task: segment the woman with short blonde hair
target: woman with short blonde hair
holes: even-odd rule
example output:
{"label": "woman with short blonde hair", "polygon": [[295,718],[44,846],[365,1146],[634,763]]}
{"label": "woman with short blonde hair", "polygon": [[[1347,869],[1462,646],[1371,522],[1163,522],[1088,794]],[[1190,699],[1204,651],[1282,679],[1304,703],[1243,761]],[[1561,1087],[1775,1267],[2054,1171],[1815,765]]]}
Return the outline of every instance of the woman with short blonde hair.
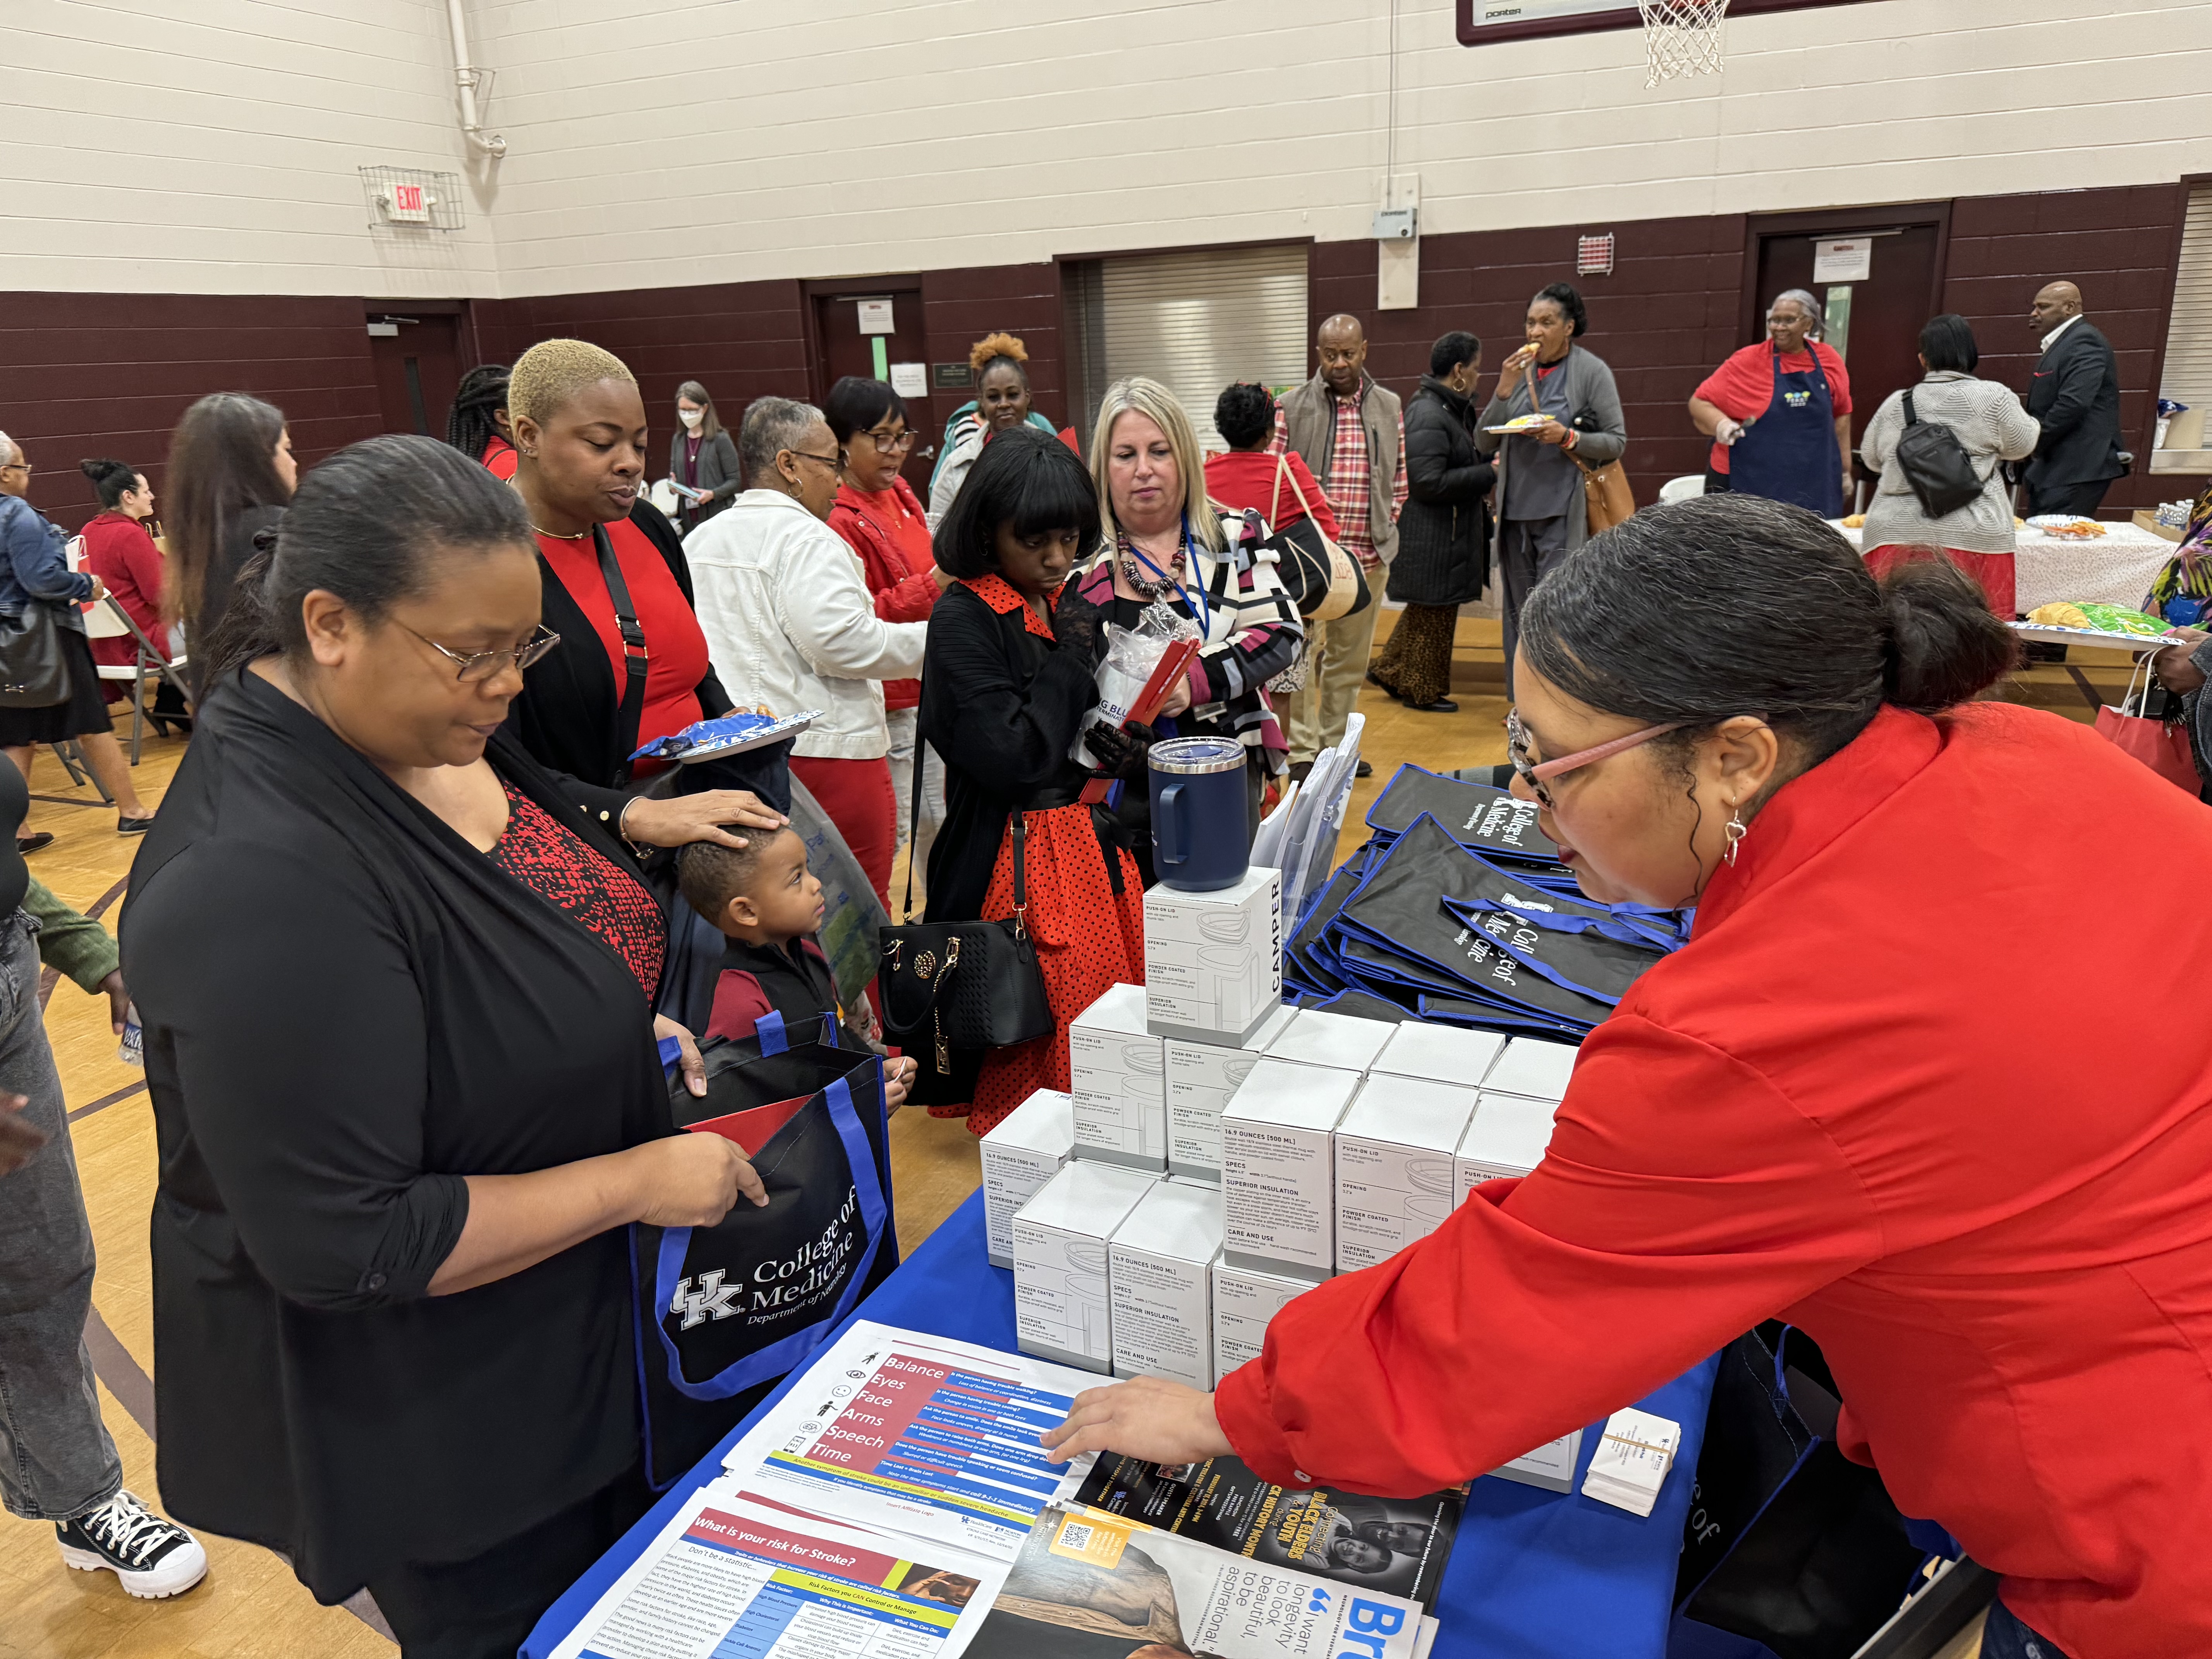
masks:
{"label": "woman with short blonde hair", "polygon": [[[1286,770],[1287,744],[1265,684],[1297,665],[1304,638],[1303,622],[1275,571],[1274,556],[1237,516],[1226,518],[1206,493],[1203,459],[1191,422],[1174,394],[1158,381],[1137,375],[1108,387],[1093,436],[1091,460],[1105,544],[1079,580],[1079,592],[1114,623],[1131,628],[1155,599],[1197,623],[1204,641],[1187,670],[1191,708],[1158,735],[1232,737],[1248,747],[1248,830],[1256,830],[1265,781]],[[1149,835],[1138,836],[1140,860],[1150,859]],[[1124,810],[1133,814],[1147,810],[1139,800]]]}

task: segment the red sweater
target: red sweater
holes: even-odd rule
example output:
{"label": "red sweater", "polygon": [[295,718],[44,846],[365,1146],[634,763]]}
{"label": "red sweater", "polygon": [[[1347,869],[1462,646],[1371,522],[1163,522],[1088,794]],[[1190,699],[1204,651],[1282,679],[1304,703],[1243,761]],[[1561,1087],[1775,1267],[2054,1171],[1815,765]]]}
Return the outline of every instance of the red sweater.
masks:
{"label": "red sweater", "polygon": [[[100,578],[158,651],[167,652],[167,629],[159,617],[166,562],[140,520],[117,511],[105,511],[87,523],[82,532],[86,568]],[[90,650],[97,663],[122,666],[136,665],[138,643],[126,635],[89,641]]]}
{"label": "red sweater", "polygon": [[[848,485],[841,486],[827,523],[859,554],[878,618],[891,622],[927,621],[939,593],[926,509],[904,477],[895,477],[891,489],[863,494]],[[883,682],[886,710],[915,708],[919,702],[919,681],[909,679]]]}
{"label": "red sweater", "polygon": [[1270,531],[1278,531],[1310,515],[1299,504],[1298,489],[1302,488],[1316,526],[1333,541],[1340,538],[1340,528],[1330,505],[1304,459],[1289,451],[1287,472],[1296,477],[1297,488],[1289,475],[1283,478],[1279,491],[1279,509],[1276,511],[1278,456],[1267,452],[1230,452],[1210,456],[1204,464],[1207,495],[1220,505],[1238,511],[1255,507],[1269,519]]}
{"label": "red sweater", "polygon": [[1585,1044],[1545,1162],[1526,1180],[1486,1183],[1435,1234],[1375,1268],[1336,1278],[1275,1317],[1261,1358],[1223,1379],[1217,1409],[1237,1453],[1270,1480],[1319,1479],[1382,1495],[1435,1491],[1628,1403],[1765,1317],[1781,1313],[1820,1342],[1847,1401],[1839,1443],[1879,1469],[1903,1511],[1947,1526],[1977,1560],[2007,1575],[2007,1605],[2078,1659],[2211,1654],[2212,1421],[2212,1044],[2206,1040],[2212,918],[2173,884],[2212,865],[2212,812],[2081,726],[2019,707],[1983,702],[1933,720],[1890,709],[1843,752],[1785,787],[1753,823],[1738,866],[1716,872],[1686,948],[1647,973]]}

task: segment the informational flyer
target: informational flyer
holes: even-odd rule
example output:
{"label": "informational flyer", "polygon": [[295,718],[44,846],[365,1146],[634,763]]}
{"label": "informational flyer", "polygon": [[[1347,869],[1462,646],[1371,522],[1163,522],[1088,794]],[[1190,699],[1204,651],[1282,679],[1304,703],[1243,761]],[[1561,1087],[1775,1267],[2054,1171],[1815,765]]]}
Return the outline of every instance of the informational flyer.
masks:
{"label": "informational flyer", "polygon": [[933,1540],[1004,1562],[1013,1559],[1037,1516],[1060,1490],[1089,1471],[1088,1456],[1060,1465],[1048,1461],[1038,1437],[1065,1418],[1076,1395],[1103,1382],[1090,1373],[961,1342],[897,1330],[866,1321],[857,1322],[809,1368],[808,1374],[724,1458],[750,1491],[799,1510]]}
{"label": "informational flyer", "polygon": [[1146,1527],[1170,1532],[1256,1561],[1288,1567],[1432,1606],[1464,1504],[1464,1492],[1456,1489],[1410,1499],[1373,1498],[1329,1488],[1293,1490],[1267,1482],[1232,1455],[1181,1465],[1161,1465],[1117,1455],[1103,1455],[1068,1501],[1070,1509],[1091,1508]]}
{"label": "informational flyer", "polygon": [[963,1650],[1004,1577],[1004,1565],[871,1528],[853,1527],[775,1504],[726,1474],[699,1490],[554,1653],[553,1659],[951,1659]]}
{"label": "informational flyer", "polygon": [[1420,1650],[1423,1611],[1413,1601],[1234,1555],[1168,1533],[1143,1530],[1092,1510],[1077,1513],[1054,1507],[1043,1511],[1008,1571],[994,1605],[965,1650],[969,1659],[1038,1659],[1038,1656],[1097,1656],[1097,1659],[1163,1659],[1170,1655],[1207,1655],[1218,1659],[1414,1659]]}

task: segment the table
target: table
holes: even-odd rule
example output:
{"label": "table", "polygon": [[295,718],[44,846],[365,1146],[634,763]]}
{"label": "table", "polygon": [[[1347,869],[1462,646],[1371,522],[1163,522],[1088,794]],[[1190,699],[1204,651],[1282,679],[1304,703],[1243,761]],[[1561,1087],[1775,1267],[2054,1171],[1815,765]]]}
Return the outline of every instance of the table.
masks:
{"label": "table", "polygon": [[[2017,532],[2014,558],[2015,604],[2021,615],[2053,601],[2094,602],[2139,610],[2154,577],[2177,550],[2176,544],[2130,522],[2106,521],[2107,535],[2088,541],[2049,537],[2026,528]],[[1862,532],[1833,524],[1855,548],[1862,546]]]}
{"label": "table", "polygon": [[[1476,1480],[1435,1607],[1442,1625],[1433,1659],[1498,1656],[1662,1659],[1678,1557],[1717,1357],[1637,1402],[1641,1408],[1682,1424],[1679,1455],[1650,1518],[1642,1519],[1575,1493],[1557,1494],[1498,1480]],[[982,1194],[970,1197],[853,1316],[1010,1350],[1016,1346],[1012,1273],[987,1261]],[[689,1493],[720,1473],[722,1455],[752,1424],[750,1416],[544,1613],[521,1650],[524,1659],[543,1659],[584,1618],[609,1585],[647,1547]],[[1596,1448],[1597,1432],[1585,1432],[1577,1486]],[[787,1390],[787,1381],[753,1415],[758,1415]]]}

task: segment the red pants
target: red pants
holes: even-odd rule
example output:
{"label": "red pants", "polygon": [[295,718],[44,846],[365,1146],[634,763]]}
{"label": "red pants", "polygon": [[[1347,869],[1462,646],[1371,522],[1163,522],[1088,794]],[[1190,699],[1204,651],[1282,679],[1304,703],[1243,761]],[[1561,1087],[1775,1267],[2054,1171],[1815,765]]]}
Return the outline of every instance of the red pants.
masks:
{"label": "red pants", "polygon": [[793,757],[789,763],[792,773],[811,793],[842,835],[887,910],[890,907],[889,884],[896,848],[896,805],[888,759],[854,760],[830,757]]}
{"label": "red pants", "polygon": [[[1947,548],[1940,550],[1943,556],[1979,584],[1993,611],[2002,620],[2010,622],[2016,614],[2014,556],[2007,554],[1982,553]],[[1923,556],[1931,550],[1894,544],[1885,544],[1866,551],[1864,559],[1868,570],[1878,579],[1893,565],[1917,556]]]}

